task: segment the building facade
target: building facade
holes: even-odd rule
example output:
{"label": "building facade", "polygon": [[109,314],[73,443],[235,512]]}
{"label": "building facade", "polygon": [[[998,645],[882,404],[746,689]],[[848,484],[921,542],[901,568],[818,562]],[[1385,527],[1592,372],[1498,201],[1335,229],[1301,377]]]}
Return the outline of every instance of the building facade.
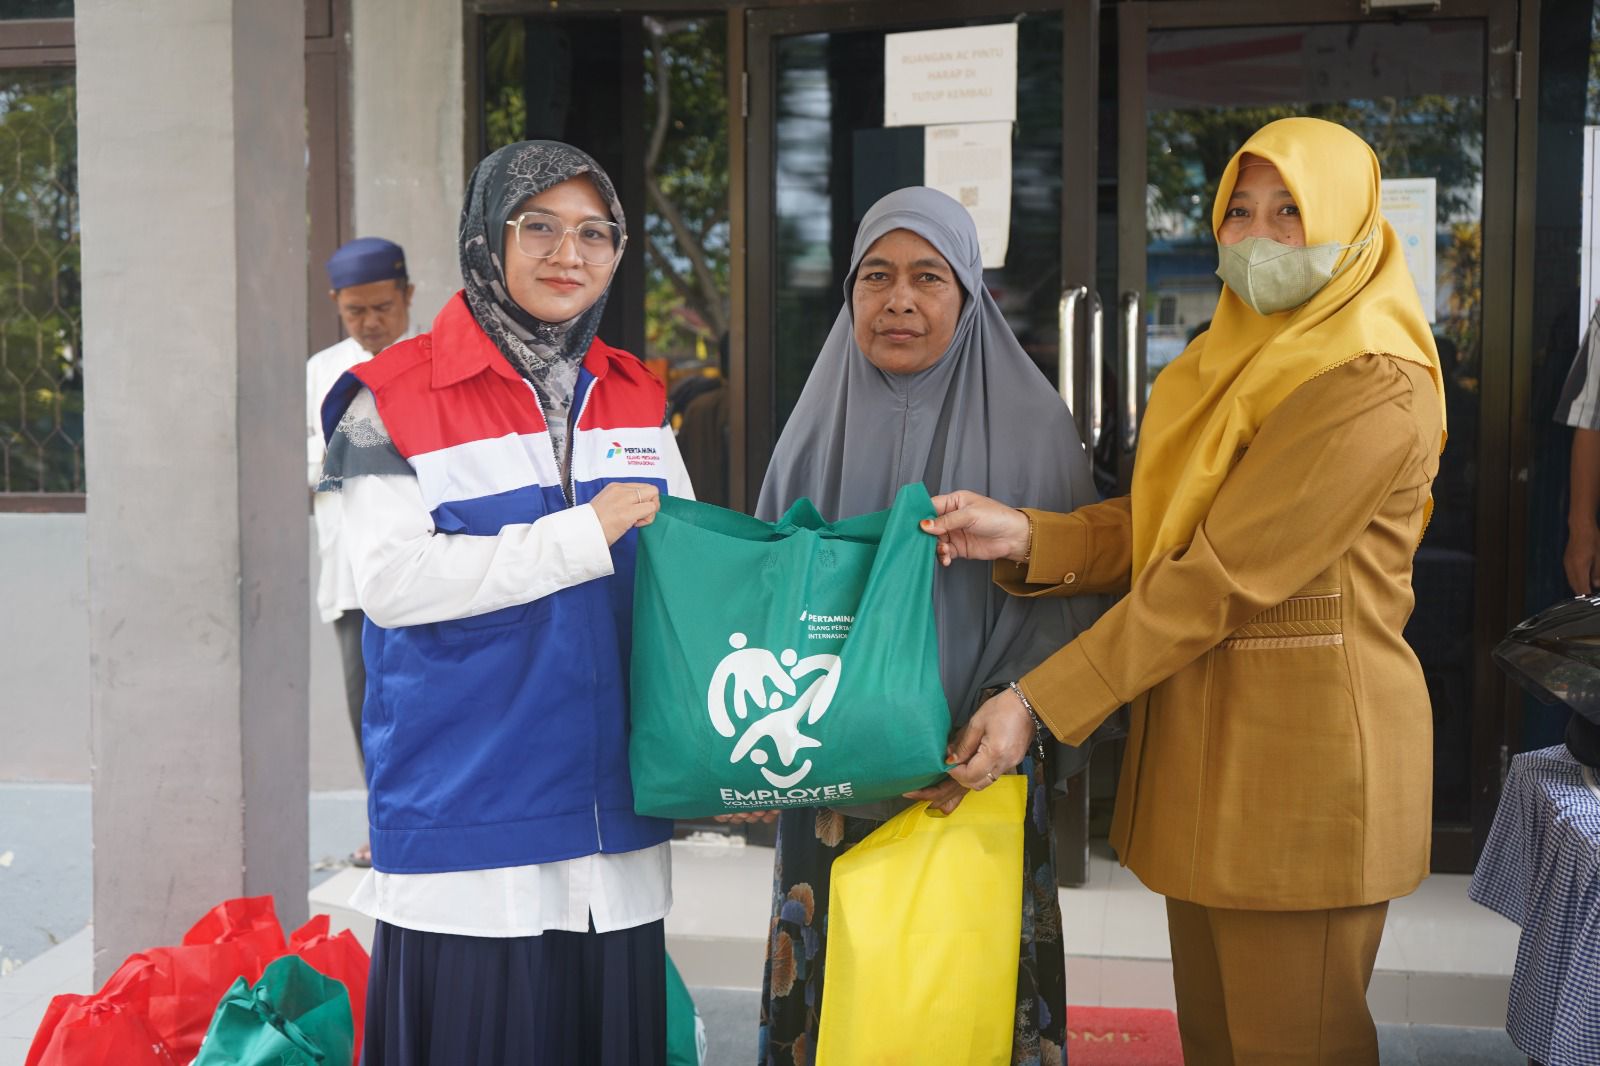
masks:
{"label": "building facade", "polygon": [[[1487,654],[1510,624],[1563,595],[1568,431],[1551,423],[1554,402],[1596,294],[1584,281],[1586,200],[1600,180],[1587,149],[1600,125],[1600,8],[1586,0],[1307,0],[1290,8],[1273,0],[952,0],[673,5],[663,0],[411,0],[307,0],[305,18],[308,254],[305,350],[283,352],[278,372],[294,379],[304,356],[339,337],[320,264],[342,239],[377,233],[406,245],[423,324],[456,288],[455,224],[465,175],[486,150],[523,137],[558,137],[589,149],[615,177],[633,232],[601,334],[662,367],[694,436],[702,495],[738,508],[753,503],[768,456],[837,311],[855,223],[881,193],[936,173],[994,192],[984,159],[938,159],[925,124],[894,124],[888,59],[899,33],[1013,25],[1016,92],[1002,218],[1006,255],[985,277],[1025,347],[1074,410],[1106,493],[1126,488],[1149,382],[1205,322],[1218,290],[1208,218],[1216,178],[1237,144],[1266,120],[1311,113],[1348,124],[1374,145],[1393,190],[1393,222],[1416,240],[1413,266],[1444,359],[1450,438],[1437,488],[1438,515],[1416,559],[1417,610],[1409,634],[1428,675],[1436,726],[1435,869],[1469,870],[1490,824],[1508,755],[1556,741],[1562,722],[1513,692]],[[76,39],[72,0],[0,0],[0,397],[0,727],[0,779],[88,780],[90,693],[85,516],[94,501],[84,457],[84,383],[102,360],[159,359],[132,337],[123,351],[94,351],[82,342],[77,172]],[[330,631],[311,625],[311,786],[357,786]],[[1078,849],[1115,783],[1106,751],[1070,798],[1064,843]]]}

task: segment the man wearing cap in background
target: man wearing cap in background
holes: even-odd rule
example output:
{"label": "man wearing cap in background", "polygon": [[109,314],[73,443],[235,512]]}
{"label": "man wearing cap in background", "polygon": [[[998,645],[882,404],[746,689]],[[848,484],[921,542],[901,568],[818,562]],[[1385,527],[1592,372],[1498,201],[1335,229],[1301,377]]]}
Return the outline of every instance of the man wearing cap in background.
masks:
{"label": "man wearing cap in background", "polygon": [[[331,299],[336,303],[347,336],[339,342],[312,355],[307,362],[306,420],[308,479],[313,492],[321,479],[325,450],[320,411],[327,392],[345,372],[407,335],[414,285],[409,282],[402,248],[382,238],[362,237],[342,245],[327,262]],[[341,496],[335,492],[320,492],[313,497],[320,562],[317,601],[322,621],[333,623],[340,647],[348,709],[360,757],[362,705],[366,680],[361,645],[364,616],[357,601],[351,566],[341,547]],[[352,858],[359,865],[370,865],[370,848],[364,845]]]}

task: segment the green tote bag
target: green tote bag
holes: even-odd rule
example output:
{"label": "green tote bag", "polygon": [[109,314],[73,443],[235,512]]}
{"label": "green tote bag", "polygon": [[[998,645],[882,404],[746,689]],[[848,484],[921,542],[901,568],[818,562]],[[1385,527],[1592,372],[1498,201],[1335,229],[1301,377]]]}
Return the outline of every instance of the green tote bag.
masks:
{"label": "green tote bag", "polygon": [[667,1066],[704,1066],[708,1047],[708,1038],[703,1020],[684,981],[671,958],[668,954],[665,959],[667,1018]]}
{"label": "green tote bag", "polygon": [[271,962],[253,989],[244,978],[238,978],[220,1002],[193,1066],[348,1066],[353,1062],[354,1029],[348,992],[342,982],[323,976],[298,956],[288,955]]}
{"label": "green tote bag", "polygon": [[655,522],[641,530],[636,578],[631,683],[630,764],[637,812],[670,818],[804,806],[839,806],[890,798],[931,783],[941,776],[950,715],[940,680],[932,594],[936,543],[918,525],[935,514],[926,488],[917,482],[900,490],[890,511],[826,523],[808,500],[799,500],[779,522],[771,524],[706,504],[666,497]]}

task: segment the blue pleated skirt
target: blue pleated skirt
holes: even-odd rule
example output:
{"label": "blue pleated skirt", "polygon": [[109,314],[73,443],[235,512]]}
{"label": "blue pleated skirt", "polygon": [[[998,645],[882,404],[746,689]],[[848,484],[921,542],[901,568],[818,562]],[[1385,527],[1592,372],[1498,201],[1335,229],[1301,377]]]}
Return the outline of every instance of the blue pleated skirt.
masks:
{"label": "blue pleated skirt", "polygon": [[491,938],[428,933],[377,923],[368,992],[362,1066],[663,1066],[665,1059],[666,1029],[664,924],[660,921],[613,933],[548,932],[535,937]]}

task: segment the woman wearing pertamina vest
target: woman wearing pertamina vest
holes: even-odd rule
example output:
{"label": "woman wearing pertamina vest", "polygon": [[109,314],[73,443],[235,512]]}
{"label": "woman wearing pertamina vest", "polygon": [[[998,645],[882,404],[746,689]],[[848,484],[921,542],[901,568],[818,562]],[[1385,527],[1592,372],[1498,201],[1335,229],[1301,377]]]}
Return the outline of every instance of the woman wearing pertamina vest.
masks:
{"label": "woman wearing pertamina vest", "polygon": [[459,230],[464,291],[448,301],[428,333],[394,346],[348,373],[331,392],[323,413],[331,432],[324,487],[343,491],[346,535],[366,625],[363,648],[369,676],[363,717],[373,868],[352,903],[377,920],[363,1061],[371,1066],[661,1063],[665,1054],[664,917],[670,905],[670,822],[635,815],[626,744],[634,530],[654,519],[660,493],[690,494],[665,413],[665,390],[637,359],[595,338],[606,292],[626,243],[625,218],[609,178],[589,156],[562,143],[524,142],[498,150],[471,177]]}
{"label": "woman wearing pertamina vest", "polygon": [[1222,174],[1213,213],[1224,286],[1211,327],[1155,380],[1129,495],[1062,514],[1017,511],[965,492],[937,499],[942,555],[996,560],[996,579],[1013,595],[1125,594],[1097,623],[980,710],[954,745],[952,777],[977,789],[1023,757],[1040,722],[1066,743],[1078,743],[1120,703],[1134,704],[1111,838],[1123,862],[1167,901],[1180,1027],[1187,1064],[1377,1064],[1376,1032],[1365,1001],[1389,899],[1411,892],[1428,871],[1431,808],[1431,711],[1421,668],[1401,634],[1412,608],[1411,559],[1425,527],[1445,428],[1436,350],[1394,232],[1379,214],[1379,166],[1369,146],[1341,126],[1304,118],[1273,122],[1251,137]]}

